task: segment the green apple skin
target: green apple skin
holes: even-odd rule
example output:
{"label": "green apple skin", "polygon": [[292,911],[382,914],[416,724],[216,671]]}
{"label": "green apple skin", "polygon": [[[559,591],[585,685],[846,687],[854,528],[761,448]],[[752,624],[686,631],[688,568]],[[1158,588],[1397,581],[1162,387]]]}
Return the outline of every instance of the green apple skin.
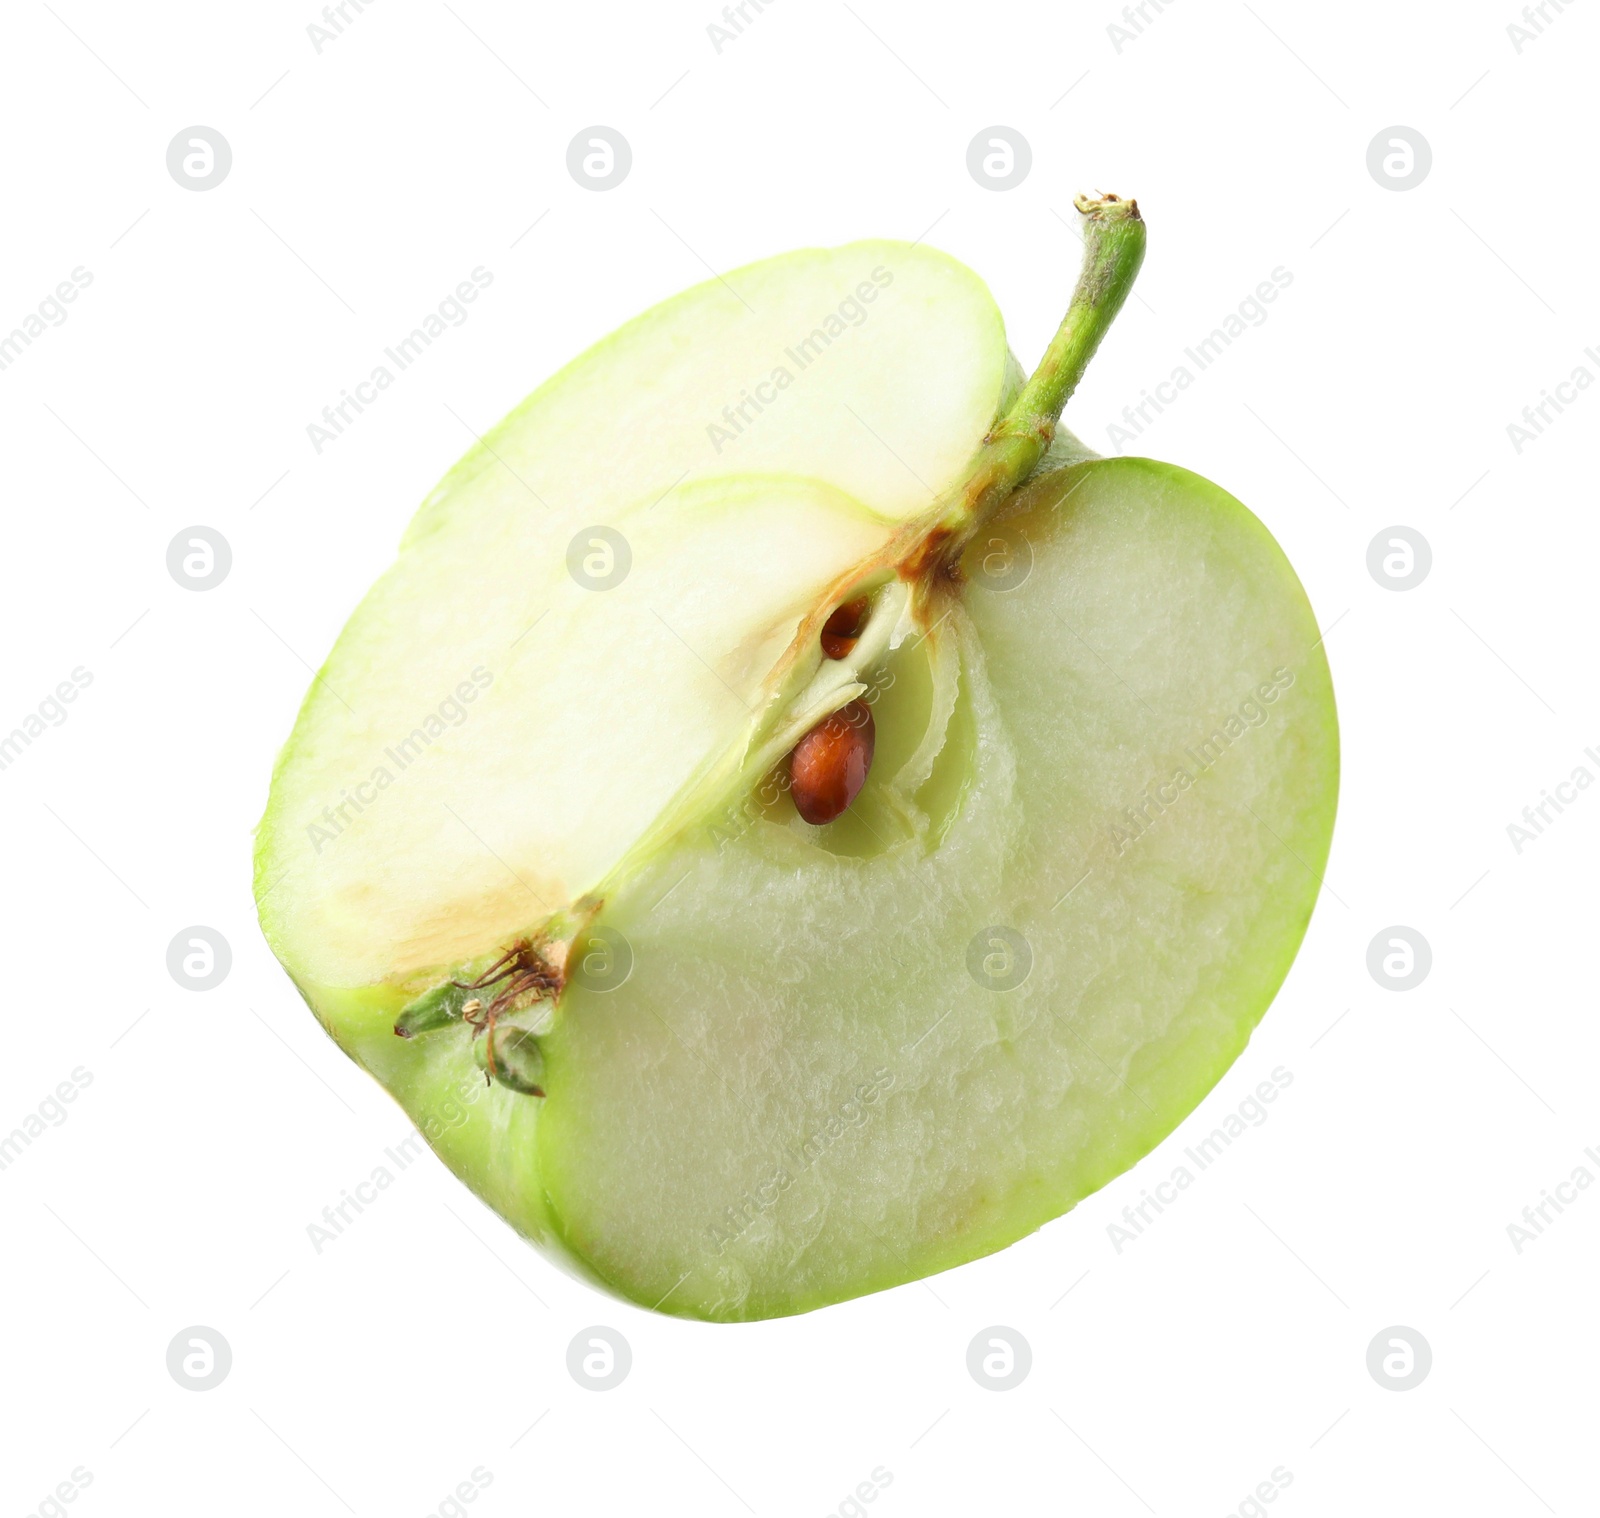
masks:
{"label": "green apple skin", "polygon": [[[877,767],[859,806],[877,832],[812,830],[770,814],[741,828],[687,836],[609,895],[590,930],[623,934],[635,960],[629,980],[607,991],[570,983],[545,1044],[549,1097],[538,1101],[484,1082],[464,1037],[395,1038],[391,1026],[414,987],[297,985],[333,1039],[390,1091],[444,1162],[509,1224],[568,1268],[643,1307],[714,1322],[783,1316],[905,1283],[1000,1250],[1066,1212],[1157,1147],[1228,1071],[1284,980],[1306,931],[1328,854],[1337,800],[1338,734],[1331,682],[1314,615],[1288,562],[1261,522],[1222,489],[1170,464],[1130,458],[1084,461],[1026,484],[994,526],[1035,561],[1022,585],[986,590],[972,546],[967,586],[879,704],[878,728],[925,723],[932,700],[920,659],[957,661],[961,692],[933,770],[907,802]],[[1010,925],[1029,943],[1033,968],[1022,984],[1002,991],[975,982],[968,947],[992,924]]]}

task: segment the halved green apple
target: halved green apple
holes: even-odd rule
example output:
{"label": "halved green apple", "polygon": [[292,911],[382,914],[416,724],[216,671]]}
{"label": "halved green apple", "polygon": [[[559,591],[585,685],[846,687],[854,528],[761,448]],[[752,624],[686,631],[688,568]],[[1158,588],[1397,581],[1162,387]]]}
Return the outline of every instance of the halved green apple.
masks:
{"label": "halved green apple", "polygon": [[[1091,457],[1054,420],[1137,272],[1145,230],[1132,201],[1085,201],[1086,269],[1052,349],[1024,385],[989,294],[971,272],[931,249],[881,241],[778,257],[684,293],[623,328],[545,384],[447,475],[337,642],[279,759],[257,846],[257,895],[266,936],[329,1033],[393,1093],[453,1170],[526,1236],[636,1303],[720,1321],[797,1312],[945,1269],[1016,1241],[1119,1174],[1168,1134],[1235,1060],[1288,970],[1312,911],[1333,825],[1338,767],[1333,695],[1311,607],[1262,523],[1217,486],[1165,463]],[[848,806],[814,807],[817,767]],[[805,772],[788,756],[831,721]]]}

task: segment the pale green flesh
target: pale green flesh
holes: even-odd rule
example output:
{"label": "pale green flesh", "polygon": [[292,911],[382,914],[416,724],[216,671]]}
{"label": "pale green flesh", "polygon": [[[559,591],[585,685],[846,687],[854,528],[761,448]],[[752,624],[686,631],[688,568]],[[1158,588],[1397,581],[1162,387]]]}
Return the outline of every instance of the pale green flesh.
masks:
{"label": "pale green flesh", "polygon": [[[515,1225],[634,1301],[684,1315],[735,1320],[795,1312],[923,1276],[1005,1246],[1060,1214],[1136,1161],[1173,1129],[1235,1059],[1286,973],[1310,916],[1331,834],[1337,787],[1337,734],[1331,688],[1312,613],[1286,560],[1256,518],[1220,489],[1173,466],[1119,459],[1082,465],[1029,487],[1014,518],[1036,550],[1032,576],[1005,594],[970,586],[927,642],[894,654],[895,685],[876,701],[880,762],[852,814],[818,833],[793,820],[781,799],[747,827],[715,818],[618,885],[595,925],[625,934],[636,962],[627,983],[603,994],[569,983],[545,1046],[549,1096],[542,1100],[483,1085],[459,1027],[404,1043],[388,1031],[406,991],[302,988],[336,1038],[390,1087],[451,1167]],[[993,924],[1017,929],[1032,945],[1032,973],[1012,991],[982,990],[968,973],[968,943]],[[1112,830],[1134,831],[1121,812],[1182,767],[1193,779],[1120,854]],[[1275,682],[1259,725],[1224,724]],[[1209,766],[1187,753],[1222,731]]]}

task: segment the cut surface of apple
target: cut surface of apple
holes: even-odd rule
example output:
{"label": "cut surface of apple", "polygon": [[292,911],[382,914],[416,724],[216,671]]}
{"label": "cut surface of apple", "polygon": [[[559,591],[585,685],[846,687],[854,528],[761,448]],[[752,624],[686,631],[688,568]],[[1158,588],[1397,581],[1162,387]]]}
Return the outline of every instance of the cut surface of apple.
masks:
{"label": "cut surface of apple", "polygon": [[[1178,469],[1131,459],[1086,465],[1028,488],[1005,529],[1030,543],[1034,565],[1024,584],[999,594],[973,587],[925,641],[889,662],[893,675],[923,657],[956,665],[959,688],[930,777],[914,770],[899,795],[891,768],[877,765],[860,802],[873,848],[836,853],[797,820],[764,818],[730,840],[714,825],[645,869],[609,902],[603,920],[631,945],[633,974],[613,991],[576,986],[546,1047],[552,1078],[540,1139],[543,1184],[570,1245],[629,1297],[718,1318],[792,1311],[953,1265],[1033,1230],[1132,1164],[1205,1094],[1237,1056],[1288,968],[1312,910],[1331,828],[1337,743],[1318,631],[1285,559],[1259,523],[1225,493]],[[879,730],[920,720],[923,703],[896,699],[898,683],[877,701]]]}
{"label": "cut surface of apple", "polygon": [[[1033,474],[1061,401],[1031,410],[1063,335],[1022,393],[994,305],[973,274],[927,249],[872,242],[771,260],[686,293],[621,330],[547,383],[443,481],[334,649],[279,760],[257,850],[257,896],[267,937],[331,1035],[395,1095],[446,1163],[519,1230],[576,1269],[645,1307],[721,1321],[793,1313],[913,1279],[1004,1247],[1070,1208],[1160,1143],[1235,1060],[1290,966],[1313,908],[1334,822],[1339,738],[1316,622],[1292,569],[1262,524],[1223,490],[1177,467],[1136,459],[1090,460]],[[863,785],[837,821],[809,825],[788,793],[784,756],[824,718],[866,709],[875,734]],[[729,440],[721,408],[780,367],[790,376]],[[830,615],[860,599],[846,639],[821,643]]]}
{"label": "cut surface of apple", "polygon": [[824,594],[958,479],[1016,383],[997,309],[972,272],[932,249],[871,242],[778,258],[688,291],[621,329],[550,380],[457,465],[418,511],[396,563],[368,594],[313,685],[280,766],[259,842],[259,863],[273,889],[261,908],[268,938],[299,978],[355,987],[460,960],[588,892],[700,766],[722,758],[735,721],[766,698],[768,678]]}

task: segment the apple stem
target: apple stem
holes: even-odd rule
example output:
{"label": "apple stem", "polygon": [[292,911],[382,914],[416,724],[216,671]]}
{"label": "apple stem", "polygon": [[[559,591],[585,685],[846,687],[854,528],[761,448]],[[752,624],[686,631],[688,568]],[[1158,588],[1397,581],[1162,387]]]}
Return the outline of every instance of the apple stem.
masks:
{"label": "apple stem", "polygon": [[1143,261],[1147,230],[1134,200],[1108,194],[1095,199],[1079,195],[1074,204],[1084,218],[1084,260],[1068,309],[1042,360],[1004,417],[990,431],[960,492],[954,518],[946,523],[962,540],[971,534],[1004,498],[1029,475],[1049,447],[1062,410],[1125,301]]}

